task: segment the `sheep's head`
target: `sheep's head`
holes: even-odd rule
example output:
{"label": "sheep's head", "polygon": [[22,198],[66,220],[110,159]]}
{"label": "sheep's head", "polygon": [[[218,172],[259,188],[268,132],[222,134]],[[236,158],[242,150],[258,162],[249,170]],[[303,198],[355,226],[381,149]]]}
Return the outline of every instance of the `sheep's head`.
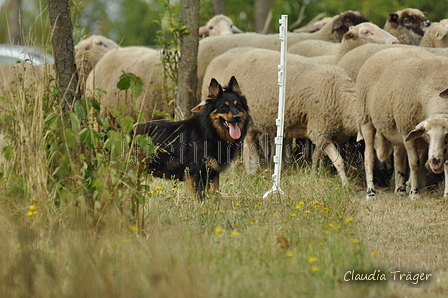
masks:
{"label": "sheep's head", "polygon": [[419,45],[422,38],[431,23],[426,17],[424,13],[418,9],[409,8],[402,10],[389,14],[384,29],[397,37],[400,41],[400,43],[414,45]]}
{"label": "sheep's head", "polygon": [[119,47],[119,45],[113,41],[103,36],[99,35],[93,35],[81,41],[75,46],[75,59],[77,67],[78,74],[80,78],[81,88],[84,89],[84,85],[88,75],[102,57],[109,51],[115,49]]}
{"label": "sheep's head", "polygon": [[444,167],[445,157],[447,147],[448,129],[448,115],[444,114],[438,114],[429,117],[425,120],[419,123],[407,136],[406,141],[410,141],[422,137],[429,143],[428,160],[428,164],[430,168],[433,172],[438,174],[443,172]]}
{"label": "sheep's head", "polygon": [[240,29],[233,25],[233,23],[231,19],[225,15],[219,14],[210,19],[206,25],[199,28],[199,37],[209,36],[213,36],[228,35],[236,33],[243,33]]}
{"label": "sheep's head", "polygon": [[341,36],[348,31],[350,27],[365,22],[369,22],[369,21],[361,12],[355,11],[347,11],[345,12],[340,14],[334,17],[332,31],[333,34],[335,31],[340,34]]}
{"label": "sheep's head", "polygon": [[75,50],[77,61],[88,60],[92,68],[99,60],[104,54],[111,50],[120,47],[117,43],[112,40],[100,35],[93,35],[81,41],[75,46]]}
{"label": "sheep's head", "polygon": [[359,24],[355,26],[350,27],[349,31],[345,34],[342,42],[346,42],[351,41],[355,42],[358,46],[367,43],[390,44],[398,44],[399,42],[397,38],[388,32],[380,28],[376,25],[372,23],[368,22],[364,22]]}
{"label": "sheep's head", "polygon": [[429,38],[431,41],[431,46],[443,48],[448,47],[448,19],[444,19],[439,22],[432,23],[429,29],[427,30],[425,34],[425,38]]}

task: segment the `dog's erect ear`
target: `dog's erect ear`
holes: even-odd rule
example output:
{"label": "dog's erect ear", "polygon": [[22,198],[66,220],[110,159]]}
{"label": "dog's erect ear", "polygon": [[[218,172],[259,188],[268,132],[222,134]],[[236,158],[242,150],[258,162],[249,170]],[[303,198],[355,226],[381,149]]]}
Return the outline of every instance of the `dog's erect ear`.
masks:
{"label": "dog's erect ear", "polygon": [[235,77],[233,76],[232,76],[228,84],[227,89],[229,91],[237,93],[241,95],[241,90],[237,81]]}
{"label": "dog's erect ear", "polygon": [[213,100],[217,98],[219,94],[223,92],[222,86],[218,83],[216,79],[212,78],[210,83],[209,90],[209,98]]}

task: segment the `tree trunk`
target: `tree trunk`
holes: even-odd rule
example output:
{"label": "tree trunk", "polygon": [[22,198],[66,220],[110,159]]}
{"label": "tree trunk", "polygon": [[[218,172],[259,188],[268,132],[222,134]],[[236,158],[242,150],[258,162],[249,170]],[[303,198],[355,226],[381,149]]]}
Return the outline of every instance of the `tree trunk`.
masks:
{"label": "tree trunk", "polygon": [[22,44],[21,25],[21,0],[8,0],[7,5],[7,19],[9,32],[9,36],[10,44]]}
{"label": "tree trunk", "polygon": [[69,0],[48,0],[49,6],[49,14],[51,27],[52,37],[53,54],[55,59],[56,75],[56,82],[60,98],[61,105],[64,112],[66,112],[72,109],[74,103],[80,96],[78,85],[78,78],[76,70],[73,34]]}
{"label": "tree trunk", "polygon": [[269,33],[269,26],[267,32],[263,32],[264,30],[265,24],[269,14],[269,11],[271,7],[271,1],[269,0],[254,0],[254,11],[255,27],[255,31],[259,33]]}
{"label": "tree trunk", "polygon": [[213,0],[212,3],[214,14],[214,15],[223,14],[225,15],[226,13],[225,0]]}
{"label": "tree trunk", "polygon": [[190,117],[191,113],[190,110],[197,102],[196,93],[198,81],[197,78],[197,61],[199,37],[198,38],[199,22],[199,16],[200,0],[182,0],[181,3],[180,15],[181,23],[187,27],[189,33],[182,33],[180,37],[181,44],[180,45],[180,60],[178,64],[178,92],[176,100],[176,121]]}

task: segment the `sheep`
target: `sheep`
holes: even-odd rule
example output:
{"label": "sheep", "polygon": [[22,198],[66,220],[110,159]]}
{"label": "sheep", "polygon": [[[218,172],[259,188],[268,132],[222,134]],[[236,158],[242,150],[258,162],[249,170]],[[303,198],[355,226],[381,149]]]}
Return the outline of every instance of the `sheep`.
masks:
{"label": "sheep", "polygon": [[315,32],[311,33],[298,33],[294,30],[298,34],[293,35],[295,39],[294,43],[302,40],[313,39],[323,40],[337,43],[341,41],[344,34],[348,31],[350,27],[364,22],[370,22],[361,12],[355,11],[347,11],[337,15],[336,15],[329,21],[319,30]]}
{"label": "sheep", "polygon": [[119,46],[116,42],[101,35],[91,35],[91,36],[78,42],[75,47],[75,59],[77,67],[78,77],[81,86],[81,90],[85,90],[85,83],[88,75],[98,62],[108,51],[118,48]]}
{"label": "sheep", "polygon": [[[51,82],[50,77],[55,77],[56,75],[54,71],[54,63],[48,63],[40,65],[5,64],[0,66],[0,79],[4,84],[3,92],[8,92],[16,88],[20,88],[29,89],[29,87],[37,82],[46,87],[48,87]],[[118,47],[118,45],[113,41],[103,36],[97,35],[93,35],[88,38],[80,41],[75,47],[75,61],[77,65],[78,80],[81,90],[85,90],[85,83],[87,76],[102,56],[108,51]],[[17,80],[18,76],[23,77],[21,82]]]}
{"label": "sheep", "polygon": [[329,55],[336,55],[338,52],[341,43],[336,43],[327,41],[310,39],[298,42],[288,48],[288,53],[298,54],[307,57],[311,57]]}
{"label": "sheep", "polygon": [[[345,109],[349,106],[354,108],[357,102],[355,96],[355,88],[354,84],[341,68],[330,65],[322,65],[305,62],[299,55],[287,54],[288,68],[287,75],[284,138],[303,138],[308,137],[316,146],[312,159],[315,166],[323,151],[327,154],[338,172],[344,185],[348,183],[344,168],[344,163],[336,147],[335,142],[344,141],[349,137],[357,135],[357,121],[352,109]],[[253,144],[254,144],[258,133],[266,133],[274,138],[276,134],[276,122],[278,107],[278,75],[277,71],[280,55],[278,51],[259,49],[255,49],[246,52],[233,59],[223,72],[223,77],[227,78],[235,75],[251,107],[252,125],[245,140],[243,153],[246,170],[252,172],[258,156]]]}
{"label": "sheep", "polygon": [[[337,54],[333,56],[326,56],[323,58],[329,58],[327,62],[334,63],[351,50],[367,42],[384,43],[388,43],[393,44],[398,43],[398,40],[390,34],[371,22],[365,22],[351,27],[349,31],[344,36]],[[208,83],[213,78],[221,79],[222,73],[222,69],[226,68],[230,61],[249,50],[254,49],[254,47],[238,47],[229,50],[226,52],[214,58],[209,64],[206,70],[203,81],[201,97],[201,100],[205,100],[208,93]],[[309,59],[303,57],[304,61],[315,62],[323,62],[316,59]]]}
{"label": "sheep", "polygon": [[338,61],[336,65],[344,69],[353,80],[356,81],[358,73],[364,62],[373,55],[379,51],[390,48],[401,48],[405,50],[411,48],[418,48],[435,54],[440,55],[448,56],[448,49],[442,48],[417,47],[412,45],[392,44],[383,44],[367,43],[356,48],[347,53]]}
{"label": "sheep", "polygon": [[396,12],[388,14],[388,18],[383,28],[390,33],[396,37],[397,37],[401,44],[414,45],[420,45],[421,40],[426,30],[431,24],[431,23],[419,9],[407,8]]}
{"label": "sheep", "polygon": [[[417,145],[422,146],[420,137],[424,136],[429,145],[428,156],[429,166],[434,173],[441,173],[444,169],[444,160],[445,142],[448,131],[448,81],[448,57],[433,54],[419,48],[391,48],[380,51],[368,59],[360,69],[356,85],[356,94],[362,111],[360,121],[360,130],[365,141],[365,165],[367,185],[366,198],[376,198],[373,182],[373,169],[375,141],[375,132],[394,145],[395,192],[400,195],[406,195],[406,183],[404,179],[404,161],[407,152],[410,171],[410,188],[409,197],[414,200],[420,197],[418,182],[418,150]],[[448,186],[445,182],[444,198],[448,196]],[[378,158],[384,158],[384,154],[379,151]]]}
{"label": "sheep", "polygon": [[[340,45],[340,46],[336,55],[328,55],[313,57],[311,57],[314,62],[322,63],[327,64],[337,64],[338,61],[349,52],[355,48],[367,43],[390,44],[397,44],[399,43],[398,39],[386,31],[380,28],[376,25],[369,22],[364,22],[366,23],[361,23],[355,26],[350,27],[349,31],[345,33]],[[295,53],[294,49],[295,50],[300,43],[297,44],[289,48],[287,52]]]}
{"label": "sheep", "polygon": [[318,31],[323,28],[324,25],[331,21],[332,21],[333,18],[331,17],[325,17],[321,19],[312,23],[293,30],[295,32],[301,32],[312,33]]}
{"label": "sheep", "polygon": [[444,19],[439,22],[435,22],[431,24],[431,25],[426,31],[421,41],[420,46],[425,47],[432,47],[443,48],[448,47],[448,19]]}
{"label": "sheep", "polygon": [[[114,110],[121,110],[122,114],[126,116],[130,116],[136,119],[135,110],[141,111],[142,120],[139,121],[149,121],[156,118],[162,118],[166,116],[169,111],[168,102],[168,95],[164,92],[160,90],[164,82],[163,67],[160,60],[160,53],[156,50],[149,48],[136,46],[119,48],[108,52],[103,56],[89,75],[86,82],[86,95],[91,96],[98,94],[101,105],[101,109],[100,116],[105,117],[110,116],[110,112]],[[117,83],[123,72],[131,73],[142,78],[143,84],[143,90],[138,98],[134,98],[130,90],[118,90]],[[97,92],[98,89],[106,92]]]}
{"label": "sheep", "polygon": [[199,29],[199,37],[213,36],[228,35],[236,33],[242,33],[244,32],[235,26],[230,18],[222,14],[219,14],[210,19],[205,26],[201,26]]}
{"label": "sheep", "polygon": [[206,82],[210,82],[213,77],[218,81],[222,81],[223,77],[223,69],[225,69],[231,61],[240,55],[257,48],[251,47],[235,47],[237,48],[230,49],[224,53],[214,58],[210,63],[205,72],[202,87],[201,97],[201,101],[204,102],[208,98],[209,90],[209,83],[207,84]]}
{"label": "sheep", "polygon": [[[255,33],[243,33],[224,36],[214,36],[203,39],[199,42],[198,55],[198,86],[197,95],[200,97],[201,88],[205,72],[208,65],[213,58],[221,54],[234,47],[253,47],[280,51],[280,42],[278,34],[267,34],[267,35]],[[302,33],[297,33],[289,32],[287,37],[288,39],[288,46],[305,39],[319,39],[328,41],[339,42],[341,41],[344,33],[348,31],[349,27],[364,22],[368,22],[368,19],[361,13],[357,11],[348,11],[333,17],[333,21],[328,23],[324,28],[312,34]]]}

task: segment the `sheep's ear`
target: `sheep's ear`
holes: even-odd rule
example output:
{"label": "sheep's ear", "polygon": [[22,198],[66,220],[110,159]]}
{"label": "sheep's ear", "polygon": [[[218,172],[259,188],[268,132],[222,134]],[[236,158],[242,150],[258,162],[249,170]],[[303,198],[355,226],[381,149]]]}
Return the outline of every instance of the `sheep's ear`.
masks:
{"label": "sheep's ear", "polygon": [[398,25],[398,19],[399,17],[397,13],[389,13],[388,17],[388,21],[394,24],[395,26]]}
{"label": "sheep's ear", "polygon": [[349,31],[344,34],[344,39],[349,40],[349,39],[353,39],[355,36],[355,34],[351,31]]}
{"label": "sheep's ear", "polygon": [[440,40],[444,38],[447,35],[448,31],[445,27],[441,26],[437,26],[436,30],[435,37]]}
{"label": "sheep's ear", "polygon": [[200,38],[202,36],[207,36],[209,35],[209,31],[208,26],[204,25],[206,26],[203,26],[199,27],[199,34]]}
{"label": "sheep's ear", "polygon": [[222,86],[219,84],[215,78],[212,78],[209,87],[209,98],[213,100],[217,98],[219,94],[223,92]]}
{"label": "sheep's ear", "polygon": [[422,121],[424,122],[419,123],[408,135],[405,140],[406,141],[408,141],[416,139],[422,137],[425,132],[425,125],[426,121]]}
{"label": "sheep's ear", "polygon": [[337,20],[334,20],[332,29],[332,33],[337,30],[341,28],[343,26],[343,22],[339,19],[335,19]]}
{"label": "sheep's ear", "polygon": [[439,94],[440,97],[444,99],[448,99],[448,89],[447,89],[443,91]]}
{"label": "sheep's ear", "polygon": [[232,25],[232,32],[235,33],[243,33],[243,31],[234,25]]}
{"label": "sheep's ear", "polygon": [[192,113],[197,113],[203,110],[206,104],[206,101],[203,101],[197,105],[193,108],[191,110]]}
{"label": "sheep's ear", "polygon": [[235,77],[233,76],[232,76],[228,84],[227,89],[228,90],[236,93],[241,94],[241,90],[237,81]]}

